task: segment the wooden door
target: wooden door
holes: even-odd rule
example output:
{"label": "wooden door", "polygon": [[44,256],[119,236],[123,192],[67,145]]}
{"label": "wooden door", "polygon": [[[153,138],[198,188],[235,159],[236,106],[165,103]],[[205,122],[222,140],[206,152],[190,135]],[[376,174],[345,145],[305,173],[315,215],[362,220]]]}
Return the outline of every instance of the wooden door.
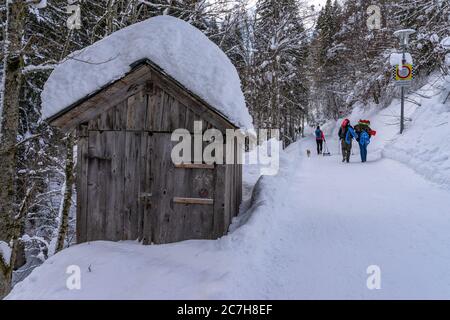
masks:
{"label": "wooden door", "polygon": [[81,208],[81,212],[86,212],[85,222],[86,234],[86,241],[105,240],[115,241],[126,240],[142,240],[144,236],[144,213],[147,203],[145,196],[149,186],[145,178],[147,167],[147,148],[148,134],[144,132],[104,131],[89,131],[88,137],[87,166],[85,179],[80,179],[87,182],[87,192],[83,198],[86,203],[81,203],[86,209]]}
{"label": "wooden door", "polygon": [[213,239],[223,234],[226,222],[224,216],[227,205],[224,200],[225,196],[224,188],[225,166],[174,166],[171,157],[171,151],[176,142],[171,142],[171,133],[156,133],[124,131],[89,131],[87,138],[87,152],[81,169],[80,190],[86,187],[79,195],[79,234],[86,236],[80,238],[81,242],[100,240],[118,241],[123,240],[139,240],[146,244],[156,244],[169,243],[191,239]]}
{"label": "wooden door", "polygon": [[212,239],[214,235],[214,207],[216,170],[214,166],[182,166],[178,167],[173,164],[171,157],[172,148],[176,143],[171,141],[171,133],[156,133],[152,135],[151,167],[152,191],[151,210],[156,220],[153,228],[153,243],[168,243],[192,239]]}

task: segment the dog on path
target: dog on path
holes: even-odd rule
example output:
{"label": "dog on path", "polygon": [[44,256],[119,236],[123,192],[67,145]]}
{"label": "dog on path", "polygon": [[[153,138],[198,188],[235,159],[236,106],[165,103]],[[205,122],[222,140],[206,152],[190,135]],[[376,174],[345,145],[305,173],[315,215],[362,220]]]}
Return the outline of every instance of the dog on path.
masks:
{"label": "dog on path", "polygon": [[308,159],[309,158],[311,157],[311,150],[307,149],[306,151]]}

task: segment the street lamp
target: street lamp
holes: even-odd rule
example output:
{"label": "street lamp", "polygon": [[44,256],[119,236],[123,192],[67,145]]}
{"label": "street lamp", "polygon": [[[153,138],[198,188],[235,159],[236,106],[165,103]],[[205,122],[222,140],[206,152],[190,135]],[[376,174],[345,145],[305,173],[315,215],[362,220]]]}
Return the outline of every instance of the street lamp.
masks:
{"label": "street lamp", "polygon": [[402,29],[404,30],[399,30],[394,32],[394,35],[400,39],[400,42],[402,49],[406,50],[408,48],[409,42],[409,37],[416,32],[414,29]]}
{"label": "street lamp", "polygon": [[[405,66],[407,62],[406,59],[407,50],[409,45],[409,37],[416,32],[414,29],[402,29],[404,30],[399,30],[395,32],[394,33],[395,36],[399,38],[402,51],[402,63],[401,61],[402,66]],[[408,84],[401,83],[401,109],[400,130],[400,134],[402,134],[404,130],[404,112],[405,92],[405,88]],[[412,70],[409,71],[412,72]]]}

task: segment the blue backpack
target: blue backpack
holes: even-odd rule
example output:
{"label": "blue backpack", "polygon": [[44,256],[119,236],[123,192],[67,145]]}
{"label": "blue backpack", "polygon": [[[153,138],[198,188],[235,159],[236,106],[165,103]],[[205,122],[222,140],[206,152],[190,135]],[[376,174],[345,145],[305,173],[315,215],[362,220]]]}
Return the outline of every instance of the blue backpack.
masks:
{"label": "blue backpack", "polygon": [[349,146],[352,142],[353,137],[355,139],[359,138],[358,137],[358,136],[354,130],[353,127],[349,126],[347,130],[346,137],[345,136],[345,141]]}
{"label": "blue backpack", "polygon": [[316,139],[318,140],[322,140],[322,131],[318,129],[315,131]]}
{"label": "blue backpack", "polygon": [[364,130],[363,130],[361,134],[360,133],[359,143],[364,146],[368,146],[370,143],[370,137],[368,133]]}

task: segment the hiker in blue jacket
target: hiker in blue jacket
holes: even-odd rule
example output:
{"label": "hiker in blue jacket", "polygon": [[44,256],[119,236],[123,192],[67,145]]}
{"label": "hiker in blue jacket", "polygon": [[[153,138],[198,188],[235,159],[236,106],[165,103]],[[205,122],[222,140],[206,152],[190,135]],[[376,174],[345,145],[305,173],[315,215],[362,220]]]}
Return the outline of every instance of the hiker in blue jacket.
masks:
{"label": "hiker in blue jacket", "polygon": [[345,127],[343,127],[340,136],[344,138],[341,139],[343,155],[343,161],[341,162],[345,162],[349,163],[351,154],[352,144],[353,139],[357,139],[357,135],[354,129],[350,124],[350,123],[347,119],[345,122]]}
{"label": "hiker in blue jacket", "polygon": [[370,126],[370,121],[368,120],[360,120],[358,124],[355,126],[355,130],[357,134],[358,138],[357,140],[359,144],[361,157],[361,160],[363,163],[367,162],[368,145],[370,144],[371,138],[371,137],[376,135],[378,133],[377,132],[371,129]]}
{"label": "hiker in blue jacket", "polygon": [[360,149],[361,159],[363,163],[367,162],[367,148],[370,143],[370,136],[366,130],[362,130],[362,131],[359,137],[359,145]]}

